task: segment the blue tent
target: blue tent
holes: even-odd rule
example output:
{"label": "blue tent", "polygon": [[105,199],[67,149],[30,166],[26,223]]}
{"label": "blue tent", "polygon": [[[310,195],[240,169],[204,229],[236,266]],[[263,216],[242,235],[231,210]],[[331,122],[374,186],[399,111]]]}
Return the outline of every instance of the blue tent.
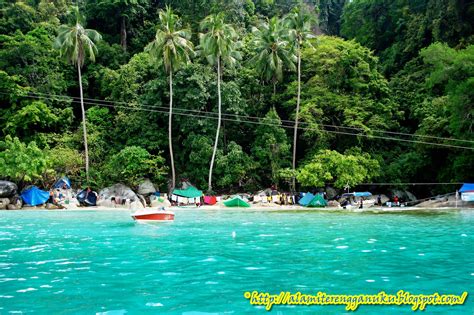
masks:
{"label": "blue tent", "polygon": [[368,197],[373,195],[369,192],[354,192],[354,196],[357,197]]}
{"label": "blue tent", "polygon": [[458,191],[461,193],[470,192],[474,192],[474,183],[464,183],[460,190]]}
{"label": "blue tent", "polygon": [[313,199],[315,196],[309,192],[308,191],[298,202],[299,204],[303,206],[307,206]]}
{"label": "blue tent", "polygon": [[95,192],[91,191],[89,192],[88,193],[86,189],[84,190],[82,190],[76,197],[79,202],[80,203],[87,206],[96,206],[97,198],[97,196]]}
{"label": "blue tent", "polygon": [[56,182],[53,186],[53,188],[57,189],[59,188],[63,188],[65,184],[66,186],[66,188],[69,189],[71,188],[70,180],[66,177],[63,177],[56,181]]}
{"label": "blue tent", "polygon": [[33,206],[43,204],[48,200],[50,196],[49,192],[48,192],[41,190],[35,186],[32,186],[22,192],[21,197],[26,204]]}

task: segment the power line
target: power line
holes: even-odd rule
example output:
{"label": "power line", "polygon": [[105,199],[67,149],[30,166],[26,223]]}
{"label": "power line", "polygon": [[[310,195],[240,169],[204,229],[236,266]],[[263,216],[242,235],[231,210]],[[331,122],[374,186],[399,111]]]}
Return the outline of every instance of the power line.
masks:
{"label": "power line", "polygon": [[[460,139],[452,138],[441,137],[426,135],[419,135],[407,133],[390,131],[379,130],[375,129],[371,129],[372,132],[389,134],[394,135],[408,136],[420,138],[433,139],[460,142],[470,143],[474,143],[473,140]],[[364,132],[365,130],[361,128],[332,125],[327,124],[317,123],[317,125],[324,127],[336,129],[342,129],[355,130],[360,132]],[[218,115],[217,113],[211,112],[204,112],[200,110],[186,109],[177,107],[173,109],[176,111],[190,112],[194,112],[199,114],[204,113],[207,115]],[[237,118],[254,119],[261,120],[264,118],[253,116],[248,116],[233,114],[222,113],[223,116],[235,117]],[[130,105],[130,103],[123,102],[117,101],[112,101],[89,98],[83,98],[84,100],[88,100],[92,101],[109,103],[116,104],[121,104]],[[61,98],[66,98],[67,100],[70,98],[75,99],[79,99],[79,97],[72,97],[63,95],[59,95],[43,93],[29,93],[35,95],[40,95],[55,96]],[[143,107],[147,107],[157,109],[169,110],[169,107],[158,106],[142,103],[136,103]],[[290,120],[286,120],[280,119],[282,123],[294,124],[294,121]],[[300,122],[301,125],[310,125],[310,123],[304,122]],[[273,120],[277,123],[279,120]]]}
{"label": "power line", "polygon": [[[340,131],[328,130],[304,127],[298,127],[299,130],[314,131],[320,131],[324,132],[344,135],[357,136],[369,138],[373,138],[385,140],[390,140],[404,142],[414,143],[460,149],[474,150],[474,147],[468,147],[453,145],[415,140],[402,139],[398,138],[369,135],[358,133],[353,133]],[[114,108],[122,108],[131,110],[142,111],[154,112],[166,114],[169,114],[169,112],[165,110],[161,110],[144,108],[137,108],[128,106],[109,104],[105,104],[93,102],[87,102],[86,100],[85,104],[92,105]],[[235,119],[225,118],[225,117],[221,119],[225,121],[244,123],[247,123],[261,125],[273,126],[277,126],[290,129],[294,128],[293,126],[283,125],[277,125],[273,123],[267,123],[258,121],[254,121]],[[219,118],[211,115],[203,115],[184,113],[174,113],[174,115],[185,116],[197,118],[213,119],[217,119]],[[54,98],[37,96],[25,96],[25,97],[45,99],[55,100]],[[81,103],[76,100],[72,100],[73,103]]]}

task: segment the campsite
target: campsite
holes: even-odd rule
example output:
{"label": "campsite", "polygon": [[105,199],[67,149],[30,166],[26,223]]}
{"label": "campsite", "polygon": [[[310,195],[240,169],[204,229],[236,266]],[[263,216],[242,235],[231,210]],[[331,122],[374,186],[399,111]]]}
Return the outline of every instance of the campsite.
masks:
{"label": "campsite", "polygon": [[474,1],[443,0],[0,0],[0,314],[92,314],[101,315],[156,314],[184,315],[273,314],[474,314]]}

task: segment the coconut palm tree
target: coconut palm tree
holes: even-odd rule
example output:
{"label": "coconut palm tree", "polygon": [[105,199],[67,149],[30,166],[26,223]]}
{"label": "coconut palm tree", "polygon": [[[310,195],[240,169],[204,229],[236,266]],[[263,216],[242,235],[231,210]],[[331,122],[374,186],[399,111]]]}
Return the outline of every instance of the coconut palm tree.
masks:
{"label": "coconut palm tree", "polygon": [[168,127],[169,143],[169,147],[172,175],[172,185],[171,189],[175,188],[176,180],[172,140],[172,124],[173,102],[173,72],[177,70],[182,64],[186,64],[190,62],[190,57],[194,55],[194,47],[190,40],[191,34],[189,30],[182,28],[180,19],[172,10],[168,5],[165,10],[161,10],[159,13],[160,24],[156,32],[154,40],[144,49],[152,55],[158,62],[162,62],[166,72],[169,74],[169,91],[170,95],[169,102],[169,122]]}
{"label": "coconut palm tree", "polygon": [[282,81],[284,67],[294,71],[296,68],[295,63],[297,58],[288,39],[286,27],[278,17],[274,17],[267,22],[262,22],[259,28],[253,27],[252,31],[254,35],[254,39],[253,42],[255,46],[256,55],[248,61],[255,66],[258,72],[262,75],[262,79],[267,82],[271,81],[273,84],[273,93],[275,96],[277,82]]}
{"label": "coconut palm tree", "polygon": [[[293,158],[292,165],[293,173],[295,173],[296,165],[296,158],[297,136],[299,113],[301,89],[301,51],[304,46],[311,46],[308,40],[315,37],[311,30],[313,22],[313,18],[301,3],[300,5],[294,8],[285,18],[286,24],[289,30],[289,37],[295,48],[297,59],[297,103],[296,107],[294,131],[293,148]],[[293,192],[296,188],[295,178],[293,175],[292,182],[292,186]]]}
{"label": "coconut palm tree", "polygon": [[240,45],[236,31],[230,24],[225,23],[223,13],[208,15],[200,24],[200,30],[206,33],[200,33],[200,54],[205,57],[210,64],[217,67],[218,106],[218,123],[215,141],[209,170],[208,191],[212,192],[212,175],[216,152],[218,143],[221,124],[221,78],[222,66],[225,64],[229,66],[235,65],[237,61],[241,59],[241,55],[237,50]]}
{"label": "coconut palm tree", "polygon": [[73,18],[71,22],[67,25],[60,25],[58,29],[58,35],[55,40],[54,45],[60,52],[60,56],[64,58],[73,65],[77,66],[80,94],[80,98],[82,114],[83,133],[85,153],[85,159],[86,177],[88,183],[89,181],[89,161],[85,110],[83,100],[83,91],[82,84],[81,69],[84,64],[87,55],[91,61],[94,62],[97,51],[96,43],[101,40],[101,36],[97,31],[90,29],[85,29],[83,25],[84,23],[84,18],[80,13],[78,7],[74,6],[71,11]]}

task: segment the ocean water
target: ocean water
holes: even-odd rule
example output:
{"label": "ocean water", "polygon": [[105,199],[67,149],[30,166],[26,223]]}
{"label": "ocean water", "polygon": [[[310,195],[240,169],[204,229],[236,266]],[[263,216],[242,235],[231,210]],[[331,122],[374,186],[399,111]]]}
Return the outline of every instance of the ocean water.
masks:
{"label": "ocean water", "polygon": [[[450,306],[427,306],[425,314],[474,314],[474,211],[462,211],[446,213],[386,214],[311,212],[259,212],[250,210],[228,211],[179,210],[173,223],[139,224],[132,221],[127,211],[0,211],[0,313],[79,314],[267,314],[263,306],[251,306],[243,292],[256,290],[277,294],[284,291],[314,294],[320,291],[330,294],[375,294],[381,291],[393,294],[402,289],[417,294],[461,294],[464,290],[471,294],[464,305]],[[350,314],[342,306],[273,306],[272,314]],[[361,305],[356,314],[413,314],[409,306],[383,306]]]}

